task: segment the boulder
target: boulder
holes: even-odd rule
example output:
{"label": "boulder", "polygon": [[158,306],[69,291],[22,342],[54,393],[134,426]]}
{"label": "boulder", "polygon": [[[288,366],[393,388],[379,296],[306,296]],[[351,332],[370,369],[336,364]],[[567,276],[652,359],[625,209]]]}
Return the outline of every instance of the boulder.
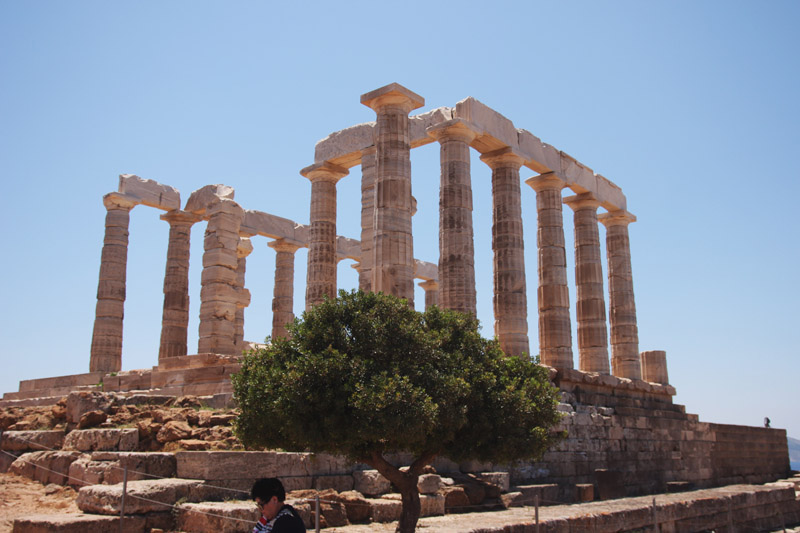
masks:
{"label": "boulder", "polygon": [[166,423],[158,432],[156,437],[159,443],[165,443],[189,438],[192,434],[192,428],[185,422],[174,420]]}
{"label": "boulder", "polygon": [[78,429],[82,429],[91,428],[99,425],[106,421],[108,417],[107,413],[101,410],[95,410],[84,413],[80,418],[78,425]]}
{"label": "boulder", "polygon": [[82,416],[87,412],[99,410],[108,413],[112,404],[112,398],[100,392],[88,391],[80,391],[76,392],[72,392],[67,396],[66,405],[66,420],[68,424],[75,425],[79,423]]}

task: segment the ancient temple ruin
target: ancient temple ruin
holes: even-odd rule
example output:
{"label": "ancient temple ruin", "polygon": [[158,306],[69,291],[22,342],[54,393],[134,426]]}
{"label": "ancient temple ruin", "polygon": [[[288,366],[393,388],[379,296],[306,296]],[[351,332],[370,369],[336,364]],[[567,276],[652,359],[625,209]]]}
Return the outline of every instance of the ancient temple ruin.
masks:
{"label": "ancient temple ruin", "polygon": [[[528,311],[534,309],[538,317],[538,354],[563,394],[569,440],[544,458],[546,474],[517,473],[554,482],[585,483],[599,469],[621,473],[630,493],[654,491],[673,481],[706,486],[741,480],[760,482],[776,479],[789,471],[785,431],[704,423],[671,401],[676,391],[668,381],[665,351],[640,352],[627,225],[636,220],[620,187],[473,98],[417,115],[409,114],[424,105],[424,98],[395,83],[362,95],[361,102],[375,111],[377,120],[332,133],[316,145],[313,163],[300,171],[311,183],[311,206],[307,225],[248,208],[258,200],[236,201],[232,187],[212,184],[194,191],[182,206],[176,189],[131,175],[121,175],[118,190],[103,197],[107,212],[88,374],[22,381],[19,392],[5,394],[3,402],[48,402],[72,390],[91,390],[100,381],[105,391],[143,390],[163,394],[230,395],[230,374],[236,371],[241,351],[251,346],[243,340],[244,311],[250,300],[245,274],[248,253],[265,243],[276,251],[272,337],[286,336],[285,324],[293,318],[295,251],[307,247],[306,309],[337,292],[337,261],[347,257],[357,262],[360,289],[381,291],[414,301],[414,283],[425,289],[425,304],[476,313],[470,149],[491,169],[494,333],[508,356],[526,356],[537,351],[528,334]],[[151,369],[121,372],[129,212],[138,204],[159,209],[169,226],[161,342],[156,365]],[[429,263],[415,257],[412,224],[415,202],[412,193],[410,150],[436,141],[440,146],[439,258]],[[199,342],[196,351],[187,345],[189,237],[192,224],[206,220],[200,302]],[[361,166],[361,235],[356,239],[337,234],[336,182]],[[535,199],[537,214],[537,303],[532,307],[526,298],[527,271],[523,251],[522,203]],[[572,339],[563,204],[572,211],[575,251],[577,342]],[[604,225],[606,258],[602,260],[599,224]],[[524,182],[532,191],[522,191],[522,168],[533,172]]]}

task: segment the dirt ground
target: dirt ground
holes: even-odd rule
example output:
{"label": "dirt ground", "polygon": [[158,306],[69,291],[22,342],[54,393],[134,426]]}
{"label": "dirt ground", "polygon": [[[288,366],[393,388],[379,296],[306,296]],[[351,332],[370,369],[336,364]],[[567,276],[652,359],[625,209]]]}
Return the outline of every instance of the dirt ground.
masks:
{"label": "dirt ground", "polygon": [[72,512],[79,512],[75,503],[76,492],[70,488],[52,484],[44,486],[39,483],[11,473],[0,473],[0,533],[10,533],[15,518],[32,514],[60,514]]}

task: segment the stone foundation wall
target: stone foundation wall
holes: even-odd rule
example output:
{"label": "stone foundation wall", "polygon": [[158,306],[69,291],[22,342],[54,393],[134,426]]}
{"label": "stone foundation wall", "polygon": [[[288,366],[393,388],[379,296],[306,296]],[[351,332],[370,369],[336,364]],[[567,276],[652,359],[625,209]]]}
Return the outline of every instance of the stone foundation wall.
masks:
{"label": "stone foundation wall", "polygon": [[735,425],[707,424],[713,435],[713,445],[711,451],[711,459],[712,477],[718,485],[746,483],[762,483],[774,480],[776,473],[790,472],[786,430],[781,429],[761,428]]}

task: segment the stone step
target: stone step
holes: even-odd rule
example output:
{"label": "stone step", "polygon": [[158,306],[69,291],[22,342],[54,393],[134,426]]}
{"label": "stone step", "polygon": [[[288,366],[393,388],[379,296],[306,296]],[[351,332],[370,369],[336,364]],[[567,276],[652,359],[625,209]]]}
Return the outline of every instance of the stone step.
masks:
{"label": "stone step", "polygon": [[[138,480],[128,482],[125,504],[126,513],[135,514],[141,514],[169,511],[174,504],[180,500],[187,502],[196,502],[221,499],[229,496],[228,491],[224,494],[219,489],[205,485],[202,481],[173,478],[166,479]],[[97,485],[82,487],[78,492],[76,503],[79,509],[86,513],[102,514],[109,515],[119,514],[123,490],[123,483],[113,485]]]}
{"label": "stone step", "polygon": [[[67,514],[59,514],[33,515],[21,517],[14,520],[13,533],[120,533],[119,516],[110,516],[87,514],[71,513]],[[171,512],[161,512],[157,513],[151,513],[145,516],[126,516],[123,521],[122,533],[139,533],[154,529],[171,530],[174,526],[174,519]]]}

